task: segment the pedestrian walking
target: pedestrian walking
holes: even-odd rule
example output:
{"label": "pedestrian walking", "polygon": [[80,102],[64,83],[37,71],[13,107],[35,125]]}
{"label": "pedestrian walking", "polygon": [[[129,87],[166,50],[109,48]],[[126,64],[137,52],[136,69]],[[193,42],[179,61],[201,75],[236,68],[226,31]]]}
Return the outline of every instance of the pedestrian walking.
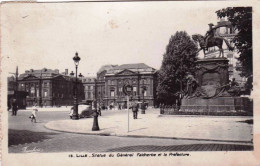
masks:
{"label": "pedestrian walking", "polygon": [[37,122],[36,118],[37,120],[38,114],[37,103],[35,103],[33,107],[32,115],[29,117],[31,120],[31,122],[37,123],[36,120]]}
{"label": "pedestrian walking", "polygon": [[16,99],[13,99],[12,106],[12,116],[16,116],[17,115],[18,107]]}
{"label": "pedestrian walking", "polygon": [[133,114],[133,119],[137,119],[138,113],[138,105],[139,104],[135,103],[131,106]]}

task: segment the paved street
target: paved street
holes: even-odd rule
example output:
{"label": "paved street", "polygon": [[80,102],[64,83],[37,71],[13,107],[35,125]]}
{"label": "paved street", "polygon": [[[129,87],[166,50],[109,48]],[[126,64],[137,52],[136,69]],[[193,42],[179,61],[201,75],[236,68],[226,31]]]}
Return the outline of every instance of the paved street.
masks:
{"label": "paved street", "polygon": [[[44,125],[51,121],[65,120],[69,118],[67,111],[39,111],[39,116],[40,120],[39,123],[31,123],[29,117],[31,113],[30,111],[19,111],[17,116],[11,116],[11,112],[9,112],[9,153],[44,152],[42,153],[50,152],[115,152],[160,151],[224,151],[229,150],[233,151],[240,150],[253,150],[253,145],[249,143],[223,142],[189,140],[157,138],[147,138],[125,137],[107,136],[91,135],[71,133],[61,132],[46,129]],[[102,114],[102,118],[107,118],[110,116],[123,114],[126,112],[110,111],[104,112]],[[82,119],[78,121],[89,120],[94,121],[91,119]]]}
{"label": "paved street", "polygon": [[114,113],[112,114],[107,114],[98,118],[100,130],[93,132],[92,129],[93,119],[82,119],[78,121],[64,120],[53,121],[46,124],[45,126],[49,129],[60,131],[72,132],[73,133],[96,134],[101,135],[124,136],[144,137],[161,138],[187,139],[198,140],[207,140],[237,142],[251,142],[253,138],[252,134],[253,130],[252,124],[244,123],[247,121],[252,121],[252,117],[246,116],[213,116],[185,115],[159,115],[159,110],[150,109],[144,114],[139,114],[137,119],[133,119],[132,111],[129,111],[129,132],[128,129],[128,112],[125,110],[110,110],[105,113]]}

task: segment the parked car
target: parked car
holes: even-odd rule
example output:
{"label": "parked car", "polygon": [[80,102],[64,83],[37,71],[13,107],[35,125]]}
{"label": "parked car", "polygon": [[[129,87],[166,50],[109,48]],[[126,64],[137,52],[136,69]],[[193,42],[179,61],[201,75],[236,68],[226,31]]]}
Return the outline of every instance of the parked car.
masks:
{"label": "parked car", "polygon": [[[92,117],[93,111],[91,105],[83,104],[79,104],[78,107],[78,112],[79,118],[83,118]],[[72,120],[72,118],[74,108],[74,106],[73,106],[70,111],[69,115]]]}

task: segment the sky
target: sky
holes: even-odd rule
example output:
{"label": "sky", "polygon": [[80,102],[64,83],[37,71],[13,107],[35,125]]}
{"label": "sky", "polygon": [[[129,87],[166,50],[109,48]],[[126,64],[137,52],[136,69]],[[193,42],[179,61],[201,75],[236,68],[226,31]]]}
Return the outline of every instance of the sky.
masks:
{"label": "sky", "polygon": [[34,3],[5,4],[2,8],[1,20],[2,40],[2,71],[5,67],[7,72],[14,72],[17,65],[21,74],[26,70],[47,68],[54,69],[58,69],[62,72],[67,69],[75,71],[75,66],[72,59],[77,51],[81,59],[79,66],[79,72],[86,76],[94,76],[101,66],[107,64],[113,64],[144,63],[156,69],[160,68],[163,54],[171,36],[177,31],[185,31],[190,35],[197,33],[204,35],[208,28],[208,23],[216,24],[218,20],[215,11],[224,7],[224,4],[219,6],[212,2],[198,2],[194,3],[188,2],[128,2],[120,3],[116,2],[112,3],[104,2],[90,2],[82,3],[42,3],[38,4]]}

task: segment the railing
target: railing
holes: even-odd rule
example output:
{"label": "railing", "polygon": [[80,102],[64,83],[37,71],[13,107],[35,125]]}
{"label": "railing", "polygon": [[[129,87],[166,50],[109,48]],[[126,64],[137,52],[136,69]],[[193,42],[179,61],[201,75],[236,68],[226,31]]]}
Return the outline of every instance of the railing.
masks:
{"label": "railing", "polygon": [[172,115],[177,114],[182,115],[180,114],[187,115],[223,115],[221,116],[230,115],[251,115],[253,114],[249,111],[245,111],[245,106],[241,105],[203,105],[205,106],[199,105],[182,105],[180,109],[179,110],[176,106],[168,108],[167,107],[163,108],[160,108],[160,113],[163,114],[167,114]]}

